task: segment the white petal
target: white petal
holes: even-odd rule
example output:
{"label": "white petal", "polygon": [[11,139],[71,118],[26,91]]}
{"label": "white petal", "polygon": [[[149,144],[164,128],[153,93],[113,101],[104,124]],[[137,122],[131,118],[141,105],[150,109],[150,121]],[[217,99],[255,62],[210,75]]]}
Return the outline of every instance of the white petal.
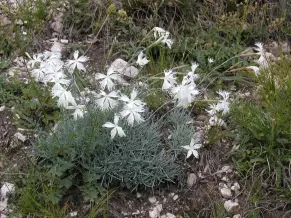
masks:
{"label": "white petal", "polygon": [[75,60],[77,60],[79,55],[79,51],[77,49],[74,53],[74,55],[73,55]]}
{"label": "white petal", "polygon": [[193,147],[193,149],[198,149],[202,147],[202,144],[195,144]]}
{"label": "white petal", "polygon": [[192,151],[190,150],[188,150],[186,159],[190,157],[192,155]]}
{"label": "white petal", "polygon": [[111,131],[111,138],[113,139],[117,133],[117,129],[115,128],[114,127]]}
{"label": "white petal", "polygon": [[126,135],[121,127],[116,127],[118,135],[121,137],[127,136]]}
{"label": "white petal", "polygon": [[119,120],[119,116],[118,115],[114,115],[114,124],[117,125]]}
{"label": "white petal", "polygon": [[188,145],[184,146],[180,146],[188,150],[190,150],[192,148]]}
{"label": "white petal", "polygon": [[83,64],[81,63],[77,63],[77,69],[80,71],[86,72],[86,70]]}
{"label": "white petal", "polygon": [[78,61],[81,62],[85,62],[89,60],[89,58],[85,56],[82,56],[78,58]]}
{"label": "white petal", "polygon": [[199,155],[197,151],[196,150],[192,150],[192,152],[195,157],[195,158],[199,158]]}
{"label": "white petal", "polygon": [[190,147],[193,147],[195,143],[195,140],[192,138],[191,137]]}
{"label": "white petal", "polygon": [[134,123],[134,116],[131,112],[131,115],[130,113],[127,119],[128,123],[131,125],[135,124]]}
{"label": "white petal", "polygon": [[102,127],[109,128],[114,128],[115,126],[116,125],[110,122],[107,122],[103,124]]}

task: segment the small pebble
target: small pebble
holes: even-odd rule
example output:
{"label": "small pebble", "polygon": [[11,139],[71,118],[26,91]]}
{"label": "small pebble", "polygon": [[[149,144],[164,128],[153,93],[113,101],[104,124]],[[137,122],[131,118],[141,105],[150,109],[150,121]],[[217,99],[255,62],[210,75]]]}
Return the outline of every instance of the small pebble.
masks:
{"label": "small pebble", "polygon": [[151,204],[154,204],[156,201],[156,197],[152,196],[154,197],[149,197],[148,199]]}

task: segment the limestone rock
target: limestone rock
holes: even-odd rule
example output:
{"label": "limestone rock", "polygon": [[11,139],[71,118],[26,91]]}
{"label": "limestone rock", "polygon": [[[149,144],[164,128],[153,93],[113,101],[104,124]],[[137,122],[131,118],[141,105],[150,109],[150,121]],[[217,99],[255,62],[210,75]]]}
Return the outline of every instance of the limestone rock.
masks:
{"label": "limestone rock", "polygon": [[152,218],[156,218],[160,217],[160,214],[162,210],[163,209],[162,204],[160,204],[156,206],[151,210],[149,212],[149,217]]}
{"label": "limestone rock", "polygon": [[194,173],[190,173],[192,174],[189,174],[187,181],[187,187],[190,188],[197,182],[197,177]]}
{"label": "limestone rock", "polygon": [[120,74],[128,77],[133,78],[137,77],[138,73],[138,69],[136,67],[130,66],[130,64],[122,59],[118,58],[110,65],[109,70],[112,70],[119,73]]}
{"label": "limestone rock", "polygon": [[170,213],[167,213],[163,215],[162,214],[161,218],[176,218],[176,216],[175,215]]}
{"label": "limestone rock", "polygon": [[238,213],[240,209],[240,206],[238,202],[235,202],[231,200],[229,200],[225,202],[224,205],[225,210],[229,213],[235,214],[233,213]]}
{"label": "limestone rock", "polygon": [[151,204],[154,204],[156,201],[156,197],[152,196],[154,197],[149,197],[148,199]]}

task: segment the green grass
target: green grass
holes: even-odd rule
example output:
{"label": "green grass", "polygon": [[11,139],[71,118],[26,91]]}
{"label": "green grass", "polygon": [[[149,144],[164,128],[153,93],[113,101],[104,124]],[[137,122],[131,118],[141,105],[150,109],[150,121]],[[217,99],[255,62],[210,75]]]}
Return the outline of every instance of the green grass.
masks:
{"label": "green grass", "polygon": [[283,60],[261,74],[258,79],[258,90],[256,98],[253,102],[241,102],[235,106],[232,111],[234,122],[238,128],[238,133],[241,138],[241,147],[238,155],[236,159],[237,166],[240,171],[246,173],[253,167],[264,179],[267,184],[281,191],[285,189],[290,191],[290,175],[288,175],[289,163],[291,156],[290,152],[291,146],[290,142],[291,138],[291,78],[289,73],[290,63],[288,60]]}
{"label": "green grass", "polygon": [[[94,217],[98,215],[103,217],[107,217],[107,203],[112,193],[108,193],[90,202],[90,207],[88,211],[79,211],[79,205],[72,206],[77,202],[72,202],[69,200],[60,204],[56,199],[56,195],[58,192],[55,188],[55,183],[54,179],[49,182],[43,179],[48,176],[45,172],[40,172],[35,169],[30,172],[27,177],[22,179],[23,182],[16,191],[15,202],[15,209],[12,213],[16,215],[20,213],[23,217],[28,215],[34,218],[40,217],[61,218],[69,217],[70,212],[78,211],[78,216],[89,217],[87,218]],[[77,197],[78,192],[74,193]],[[81,204],[82,200],[77,203]]]}
{"label": "green grass", "polygon": [[14,107],[13,113],[14,117],[14,122],[18,127],[30,129],[41,128],[47,129],[53,127],[57,121],[61,119],[61,113],[59,108],[56,103],[55,99],[52,99],[50,93],[49,88],[41,86],[40,84],[32,80],[27,85],[23,83],[20,79],[14,78],[9,82],[4,76],[0,75],[0,105],[5,105],[8,107]]}

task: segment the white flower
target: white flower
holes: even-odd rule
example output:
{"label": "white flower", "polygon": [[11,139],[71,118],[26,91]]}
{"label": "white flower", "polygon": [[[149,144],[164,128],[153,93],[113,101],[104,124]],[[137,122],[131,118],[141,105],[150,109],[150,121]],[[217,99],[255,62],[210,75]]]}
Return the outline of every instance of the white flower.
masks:
{"label": "white flower", "polygon": [[219,91],[218,94],[223,97],[223,101],[222,99],[218,104],[217,102],[216,109],[218,111],[222,111],[222,114],[225,114],[229,112],[229,107],[230,103],[228,102],[229,96],[230,93],[225,91]]}
{"label": "white flower", "polygon": [[138,94],[136,90],[133,90],[130,95],[130,99],[128,96],[124,95],[123,94],[120,98],[121,101],[128,103],[126,104],[131,104],[135,106],[135,107],[144,108],[145,104],[145,103],[138,99],[136,99],[137,95]]}
{"label": "white flower", "polygon": [[129,97],[124,95],[121,98],[120,96],[120,100],[125,102],[126,103],[123,108],[123,109],[120,113],[121,117],[123,118],[127,118],[127,121],[129,125],[133,125],[135,121],[136,122],[139,123],[143,121],[145,121],[144,120],[140,114],[141,112],[142,114],[145,110],[144,105],[145,107],[145,103],[138,99],[136,99],[137,94],[136,90],[133,90],[130,95],[130,99]]}
{"label": "white flower", "polygon": [[259,68],[265,69],[269,67],[269,64],[267,60],[264,55],[261,55],[258,60],[255,60],[255,62],[261,67]]}
{"label": "white flower", "polygon": [[144,121],[144,120],[140,114],[142,112],[144,112],[144,110],[142,110],[138,107],[137,107],[132,104],[126,104],[123,109],[120,113],[120,114],[122,118],[126,118],[129,125],[133,126],[135,121],[136,122],[139,123]]}
{"label": "white flower", "polygon": [[164,81],[162,88],[163,90],[167,90],[173,88],[173,85],[174,87],[177,83],[176,78],[176,72],[174,72],[171,70],[165,70],[164,73],[165,74]]}
{"label": "white flower", "polygon": [[256,48],[255,46],[254,48],[257,52],[258,51],[257,55],[258,54],[261,56],[265,54],[265,49],[264,51],[263,44],[260,42],[259,42],[255,43]]}
{"label": "white flower", "polygon": [[118,115],[114,115],[114,123],[108,122],[107,122],[101,126],[107,128],[112,128],[111,133],[111,138],[113,139],[116,135],[117,134],[121,137],[127,136],[126,135],[123,130],[120,126],[118,126],[119,117]]}
{"label": "white flower", "polygon": [[184,76],[183,80],[185,80],[185,84],[191,84],[189,83],[194,84],[195,84],[194,82],[199,76],[198,74],[194,74],[194,73],[195,72],[191,71],[189,72],[188,72],[186,76]]}
{"label": "white flower", "polygon": [[58,89],[57,87],[61,86],[62,85],[68,85],[71,81],[67,79],[64,79],[67,77],[62,73],[58,73],[60,74],[51,74],[47,76],[47,80],[48,82],[52,82],[55,83],[53,87],[52,86],[52,90]]}
{"label": "white flower", "polygon": [[213,116],[209,119],[209,122],[210,126],[225,126],[225,122],[220,118],[219,118],[215,115]]}
{"label": "white flower", "polygon": [[215,115],[218,111],[216,106],[218,105],[215,104],[210,104],[209,108],[210,106],[210,110],[205,110],[211,115]]}
{"label": "white flower", "polygon": [[193,62],[191,66],[191,70],[194,74],[196,70],[199,66],[199,64],[197,62]]}
{"label": "white flower", "polygon": [[182,84],[175,87],[171,89],[173,97],[178,101],[178,105],[176,106],[180,107],[178,106],[186,107],[195,100],[196,95],[200,94],[199,93],[199,92],[196,88],[196,86],[194,82],[193,81],[189,81],[188,76],[184,76],[182,83]]}
{"label": "white flower", "polygon": [[154,38],[157,39],[157,42],[161,42],[165,44],[171,49],[172,43],[173,45],[173,40],[169,39],[169,37],[170,33],[167,31],[159,27],[155,27],[153,28],[154,34]]}
{"label": "white flower", "polygon": [[226,91],[219,90],[217,93],[222,97],[224,101],[227,101],[229,99],[229,95],[230,93]]}
{"label": "white flower", "polygon": [[38,68],[40,69],[34,69],[31,71],[31,75],[35,78],[35,81],[40,82],[44,82],[45,75],[44,70],[43,68]]}
{"label": "white flower", "polygon": [[260,75],[260,71],[259,67],[255,66],[249,66],[245,68],[253,70],[256,76]]}
{"label": "white flower", "polygon": [[170,34],[169,32],[159,27],[155,27],[153,28],[154,34],[154,38],[156,39],[161,37],[166,38],[168,38]]}
{"label": "white flower", "polygon": [[108,94],[105,92],[101,90],[100,89],[100,93],[96,95],[97,99],[95,99],[95,102],[100,109],[102,110],[113,109],[118,103],[118,101],[116,100],[119,96],[117,92],[115,91],[113,91]]}
{"label": "white flower", "polygon": [[61,57],[61,52],[53,51],[45,51],[43,54],[43,58],[44,60],[51,59],[59,59],[60,61]]}
{"label": "white flower", "polygon": [[172,45],[174,42],[172,39],[167,38],[163,38],[161,42],[163,42],[165,44],[171,49]]}
{"label": "white flower", "polygon": [[110,91],[114,88],[116,84],[113,82],[123,82],[123,80],[120,74],[117,72],[111,69],[108,69],[107,74],[108,75],[100,74],[102,73],[97,73],[95,77],[97,79],[95,80],[100,80],[99,83],[101,87],[103,90],[107,87],[108,90]]}
{"label": "white flower", "polygon": [[51,94],[53,94],[53,98],[58,97],[58,106],[63,106],[61,107],[67,108],[69,104],[76,105],[75,99],[73,97],[71,92],[69,91],[67,91],[63,88],[58,89],[60,90],[53,90],[55,91]]}
{"label": "white flower", "polygon": [[192,137],[190,144],[191,145],[181,146],[182,147],[188,150],[186,159],[190,157],[193,154],[195,158],[199,158],[199,153],[198,155],[197,149],[201,148],[202,146],[202,144],[197,144],[195,140]]}
{"label": "white flower", "polygon": [[142,67],[148,63],[149,61],[146,56],[143,52],[144,51],[141,51],[138,56],[138,58],[136,62],[138,65]]}
{"label": "white flower", "polygon": [[255,61],[259,64],[260,68],[268,68],[269,66],[269,64],[266,58],[265,48],[264,50],[263,45],[263,44],[259,42],[255,43],[255,45],[256,47],[254,49],[259,52],[256,53],[261,56],[259,58],[259,59]]}
{"label": "white flower", "polygon": [[214,59],[212,58],[208,58],[208,61],[210,64],[214,62]]}
{"label": "white flower", "polygon": [[86,70],[83,64],[85,62],[89,60],[89,58],[84,56],[80,56],[79,58],[79,52],[78,50],[74,52],[74,60],[68,60],[66,64],[66,66],[67,66],[70,73],[72,74],[76,68],[80,71],[82,71],[86,72]]}
{"label": "white flower", "polygon": [[30,59],[27,63],[27,67],[30,68],[34,68],[35,64],[37,63],[41,63],[42,61],[42,59],[43,55],[41,54],[33,55],[32,59],[31,57],[27,52],[26,54]]}
{"label": "white flower", "polygon": [[79,118],[82,118],[84,115],[85,105],[72,105],[74,106],[69,106],[65,109],[71,109],[75,110],[73,114],[75,120]]}

